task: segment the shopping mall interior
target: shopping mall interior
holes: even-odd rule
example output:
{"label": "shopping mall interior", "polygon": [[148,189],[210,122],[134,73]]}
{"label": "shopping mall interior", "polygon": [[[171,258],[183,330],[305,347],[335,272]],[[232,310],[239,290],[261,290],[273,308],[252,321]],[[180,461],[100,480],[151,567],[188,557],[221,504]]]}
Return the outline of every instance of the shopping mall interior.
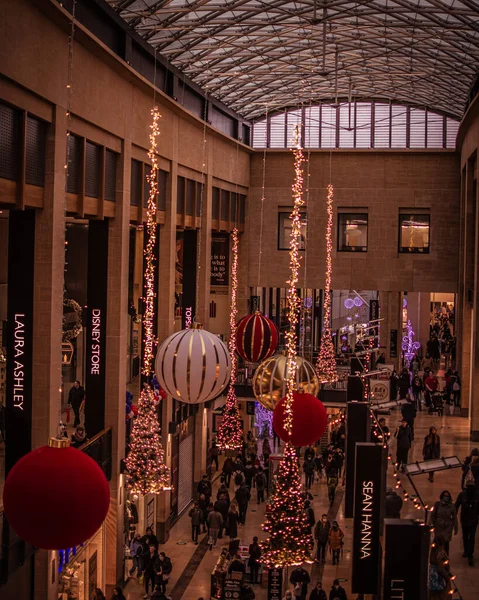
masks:
{"label": "shopping mall interior", "polygon": [[479,3],[471,0],[1,0],[0,17],[0,599],[4,600],[100,600],[104,598],[195,600],[398,600],[474,600],[477,596],[474,538],[479,517],[479,391],[473,384],[479,374],[479,197],[478,193],[479,103]]}

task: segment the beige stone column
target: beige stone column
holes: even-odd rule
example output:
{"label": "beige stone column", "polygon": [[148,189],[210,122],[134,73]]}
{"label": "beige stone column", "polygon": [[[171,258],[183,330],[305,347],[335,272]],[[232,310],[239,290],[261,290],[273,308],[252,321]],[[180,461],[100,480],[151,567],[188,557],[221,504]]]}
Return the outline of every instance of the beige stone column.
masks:
{"label": "beige stone column", "polygon": [[198,294],[197,301],[197,321],[203,324],[204,328],[208,330],[209,317],[211,262],[211,239],[212,199],[213,179],[211,174],[212,148],[210,143],[208,155],[208,171],[205,178],[205,188],[203,196],[203,201],[201,223],[201,228],[198,232],[197,285]]}
{"label": "beige stone column", "polygon": [[[35,229],[34,300],[33,331],[33,378],[34,384],[32,394],[32,447],[35,448],[46,444],[49,437],[57,435],[57,428],[61,414],[61,395],[59,391],[62,380],[62,367],[61,358],[65,241],[65,195],[66,123],[65,108],[55,107],[53,124],[49,127],[47,136],[44,208],[36,212]],[[55,553],[40,550],[35,553],[35,581],[34,596],[36,600],[53,600],[56,596],[56,583],[52,585],[51,574],[51,564]]]}
{"label": "beige stone column", "polygon": [[479,303],[479,219],[478,211],[479,201],[479,190],[477,184],[477,180],[473,185],[473,179],[476,175],[477,171],[477,158],[474,158],[474,164],[469,164],[468,172],[468,176],[471,180],[468,186],[468,205],[470,197],[470,203],[473,209],[472,227],[474,228],[474,259],[472,263],[469,267],[473,266],[474,270],[473,276],[474,278],[473,288],[474,292],[473,303],[474,307],[471,316],[471,358],[470,381],[470,404],[471,432],[471,441],[475,442],[479,441],[479,388],[474,383],[478,381],[479,373],[479,321],[477,314]]}
{"label": "beige stone column", "polygon": [[105,554],[106,594],[108,598],[113,592],[113,588],[123,576],[123,528],[125,495],[121,488],[120,463],[125,454],[125,398],[127,374],[127,351],[129,322],[128,307],[129,224],[131,156],[131,144],[129,140],[124,140],[117,170],[117,185],[115,217],[109,221],[108,242],[108,290],[107,294],[106,373],[105,427],[112,427],[112,475],[110,483],[110,508],[105,524]]}

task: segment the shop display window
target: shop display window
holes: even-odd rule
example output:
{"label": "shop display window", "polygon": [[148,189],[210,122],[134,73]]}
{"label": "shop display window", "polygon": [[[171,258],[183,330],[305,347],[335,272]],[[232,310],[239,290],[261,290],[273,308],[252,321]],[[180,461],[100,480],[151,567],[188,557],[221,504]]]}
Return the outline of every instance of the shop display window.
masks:
{"label": "shop display window", "polygon": [[366,252],[368,248],[368,213],[338,213],[338,251],[343,252]]}
{"label": "shop display window", "polygon": [[[278,250],[289,250],[290,237],[291,233],[292,225],[290,216],[291,212],[280,212],[278,220]],[[305,250],[306,244],[307,214],[303,211],[300,215],[301,221],[301,236],[299,246],[299,250]]]}
{"label": "shop display window", "polygon": [[412,214],[409,212],[399,215],[399,253],[429,253],[430,243],[430,214]]}

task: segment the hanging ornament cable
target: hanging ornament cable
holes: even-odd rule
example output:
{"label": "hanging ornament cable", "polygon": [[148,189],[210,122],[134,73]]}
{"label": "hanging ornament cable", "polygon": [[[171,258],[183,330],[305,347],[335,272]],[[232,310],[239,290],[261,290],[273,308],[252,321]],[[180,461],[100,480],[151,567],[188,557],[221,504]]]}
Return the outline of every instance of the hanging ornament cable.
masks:
{"label": "hanging ornament cable", "polygon": [[261,279],[261,271],[263,248],[263,233],[264,215],[265,193],[266,162],[268,139],[268,105],[266,105],[266,134],[265,147],[263,151],[262,168],[262,186],[261,190],[260,213],[259,243],[258,258],[258,273],[256,294],[261,297],[260,291]]}

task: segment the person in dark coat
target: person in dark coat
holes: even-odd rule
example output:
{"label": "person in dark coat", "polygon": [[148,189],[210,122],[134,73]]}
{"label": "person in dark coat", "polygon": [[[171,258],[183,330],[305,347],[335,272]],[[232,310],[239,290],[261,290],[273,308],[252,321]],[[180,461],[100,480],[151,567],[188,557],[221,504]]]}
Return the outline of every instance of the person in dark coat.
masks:
{"label": "person in dark coat", "polygon": [[246,465],[244,470],[245,482],[247,486],[250,490],[253,486],[254,478],[256,474],[257,470],[255,466],[253,465],[251,461],[248,461]]}
{"label": "person in dark coat", "polygon": [[231,479],[231,476],[233,472],[235,467],[235,463],[231,457],[227,457],[224,462],[223,465],[222,470],[224,482],[226,484],[227,488],[229,488]]}
{"label": "person in dark coat", "polygon": [[232,503],[228,511],[226,519],[227,534],[231,540],[238,538],[238,525],[239,517],[237,505],[236,503]]}
{"label": "person in dark coat", "polygon": [[257,503],[259,504],[265,501],[264,495],[267,485],[267,481],[266,476],[262,468],[259,466],[258,472],[255,477],[255,485],[257,492]]}
{"label": "person in dark coat", "polygon": [[191,520],[192,530],[192,541],[196,544],[198,544],[198,538],[200,531],[200,526],[202,522],[202,512],[199,507],[199,503],[195,501],[193,508],[189,512],[189,516]]}
{"label": "person in dark coat", "polygon": [[258,543],[258,537],[254,536],[253,542],[249,547],[249,564],[251,575],[251,584],[258,584],[258,574],[260,565],[259,560],[261,557],[261,549]]}
{"label": "person in dark coat", "polygon": [[305,479],[306,489],[310,489],[314,479],[314,475],[315,467],[313,458],[309,458],[304,461],[303,468],[303,470],[305,474]]}
{"label": "person in dark coat", "polygon": [[[440,445],[440,438],[435,427],[431,426],[429,429],[429,433],[425,436],[424,440],[423,451],[423,459],[426,461],[440,458],[441,454]],[[433,482],[434,478],[434,472],[429,472],[429,481]]]}
{"label": "person in dark coat", "polygon": [[474,566],[475,537],[479,519],[479,495],[476,490],[474,483],[471,481],[466,485],[466,489],[459,494],[455,504],[456,510],[460,515],[460,519],[463,538],[463,546],[464,550],[463,557],[467,557],[470,566]]}
{"label": "person in dark coat", "polygon": [[405,418],[403,418],[400,426],[396,431],[395,436],[397,439],[397,462],[400,468],[402,469],[404,465],[408,463],[408,453],[411,446],[412,440],[411,431]]}
{"label": "person in dark coat", "polygon": [[144,570],[143,570],[145,590],[145,595],[148,595],[150,584],[153,592],[155,585],[160,584],[161,574],[161,568],[159,556],[155,547],[152,543],[143,555],[143,560]]}
{"label": "person in dark coat", "polygon": [[414,421],[416,417],[417,411],[416,406],[414,402],[411,398],[409,392],[406,395],[407,404],[402,405],[401,410],[402,417],[406,420],[410,428],[411,432],[411,437],[414,441]]}
{"label": "person in dark coat", "polygon": [[294,569],[290,577],[290,583],[295,587],[298,583],[301,587],[301,596],[295,596],[301,600],[306,600],[308,585],[311,581],[309,573],[302,567],[300,566]]}
{"label": "person in dark coat", "polygon": [[398,380],[399,394],[400,399],[406,398],[406,396],[408,393],[411,385],[410,378],[410,374],[407,369],[403,369],[400,375]]}
{"label": "person in dark coat", "polygon": [[247,508],[251,495],[249,490],[245,484],[241,484],[235,494],[235,497],[238,503],[239,513],[239,522],[243,525],[245,524]]}
{"label": "person in dark coat", "polygon": [[331,588],[329,596],[329,600],[347,600],[347,596],[345,591],[344,589],[340,584],[338,579],[333,580],[333,585]]}
{"label": "person in dark coat", "polygon": [[70,443],[71,447],[75,448],[79,448],[88,441],[84,427],[80,426],[78,426],[75,431],[75,432],[71,437],[71,441]]}
{"label": "person in dark coat", "polygon": [[85,397],[85,390],[81,385],[79,380],[76,380],[73,385],[69,392],[68,403],[72,408],[74,412],[75,417],[73,426],[76,427],[80,424],[80,408],[83,401]]}
{"label": "person in dark coat", "polygon": [[208,501],[210,500],[212,493],[212,487],[210,482],[208,478],[206,474],[202,476],[202,480],[200,481],[198,485],[197,490],[198,495],[199,495],[203,494]]}
{"label": "person in dark coat", "polygon": [[435,535],[444,539],[445,541],[444,547],[447,554],[449,554],[449,544],[452,538],[453,532],[455,536],[458,532],[458,525],[456,508],[452,501],[451,495],[449,491],[445,490],[440,494],[440,500],[435,503],[431,516],[431,523],[435,530]]}
{"label": "person in dark coat", "polygon": [[305,449],[304,456],[305,461],[307,461],[309,459],[314,459],[315,455],[314,447],[311,445]]}
{"label": "person in dark coat", "polygon": [[[222,515],[223,519],[223,525],[225,525],[228,512],[230,504],[226,497],[222,496],[216,501],[214,505],[214,509]],[[220,527],[220,530],[217,538],[222,539],[223,527]]]}
{"label": "person in dark coat", "polygon": [[397,373],[394,369],[390,377],[390,396],[392,401],[394,401],[397,399],[398,381],[398,375]]}
{"label": "person in dark coat", "polygon": [[158,540],[151,527],[147,527],[145,534],[142,539],[141,543],[146,552],[148,551],[148,547],[153,544],[156,549],[158,549],[159,544]]}
{"label": "person in dark coat", "polygon": [[309,600],[327,600],[327,596],[325,591],[322,588],[322,583],[318,581],[315,587],[311,592],[310,597],[309,595]]}
{"label": "person in dark coat", "polygon": [[386,492],[385,502],[386,506],[386,518],[394,518],[399,519],[403,503],[402,499],[392,488],[388,488]]}
{"label": "person in dark coat", "polygon": [[321,518],[317,523],[314,530],[314,537],[316,541],[317,545],[317,553],[316,562],[326,562],[326,549],[329,537],[329,532],[331,527],[327,517],[327,514],[323,514]]}

